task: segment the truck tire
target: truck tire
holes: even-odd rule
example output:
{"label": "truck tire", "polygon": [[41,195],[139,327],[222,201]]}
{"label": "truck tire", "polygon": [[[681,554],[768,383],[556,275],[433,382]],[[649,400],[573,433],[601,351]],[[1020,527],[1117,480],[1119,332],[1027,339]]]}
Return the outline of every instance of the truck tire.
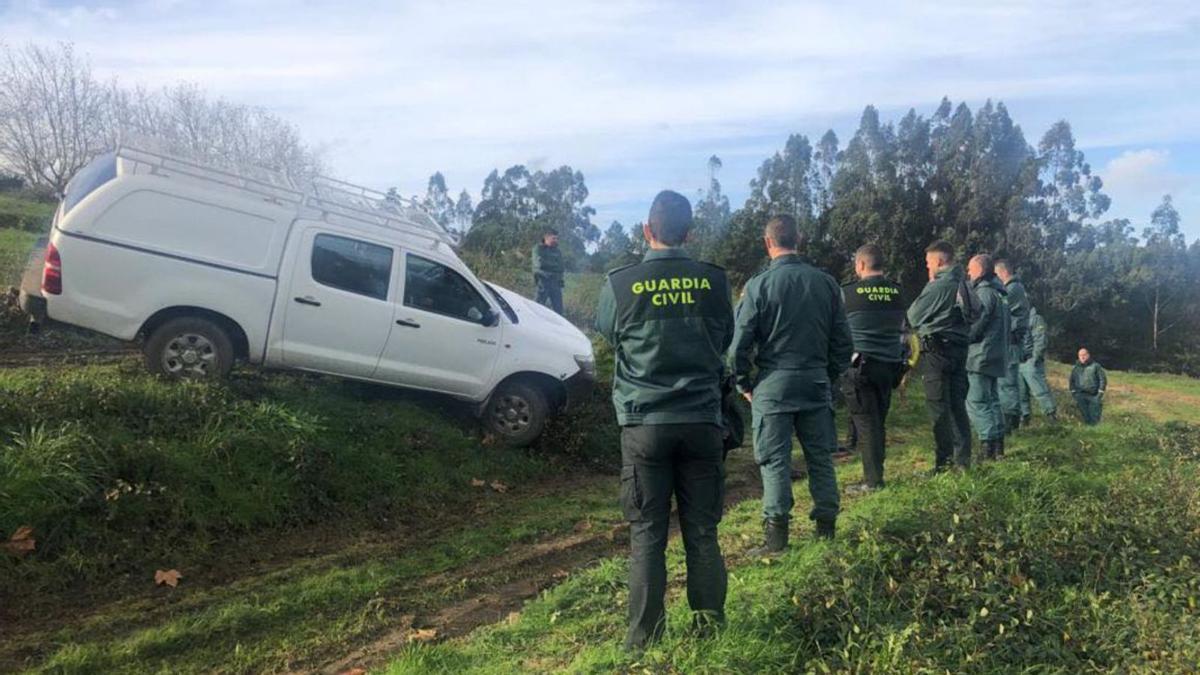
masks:
{"label": "truck tire", "polygon": [[532,443],[542,433],[549,415],[549,405],[545,393],[534,385],[520,381],[505,383],[495,391],[489,400],[484,412],[483,420],[485,427],[505,444],[514,447],[523,447]]}
{"label": "truck tire", "polygon": [[234,362],[234,345],[224,328],[209,319],[197,317],[181,317],[169,320],[156,329],[148,336],[143,349],[147,368],[153,373],[173,379],[217,380],[225,378],[231,370]]}

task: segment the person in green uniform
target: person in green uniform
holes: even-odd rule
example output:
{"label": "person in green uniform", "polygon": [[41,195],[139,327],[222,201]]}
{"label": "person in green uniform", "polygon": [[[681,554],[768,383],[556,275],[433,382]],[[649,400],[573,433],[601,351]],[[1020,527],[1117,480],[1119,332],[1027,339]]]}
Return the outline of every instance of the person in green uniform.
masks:
{"label": "person in green uniform", "polygon": [[561,251],[558,245],[558,232],[551,228],[543,232],[542,241],[534,246],[531,254],[534,279],[537,289],[536,300],[561,315],[563,311],[562,291],[564,284],[564,265]]}
{"label": "person in green uniform", "polygon": [[1056,411],[1057,407],[1045,374],[1045,355],[1047,347],[1047,328],[1045,320],[1031,304],[1030,309],[1030,328],[1026,336],[1025,351],[1030,355],[1020,365],[1020,388],[1022,424],[1028,426],[1032,417],[1031,398],[1036,399],[1043,413],[1051,423],[1057,421]]}
{"label": "person in green uniform", "polygon": [[877,245],[869,244],[859,248],[855,255],[855,271],[860,281],[843,288],[844,303],[855,349],[850,368],[843,378],[843,389],[853,428],[861,430],[857,439],[862,442],[863,486],[852,490],[872,490],[884,487],[884,463],[886,454],[885,431],[893,387],[898,385],[902,370],[903,349],[902,332],[905,315],[900,288],[883,275],[883,252]]}
{"label": "person in green uniform", "polygon": [[1078,407],[1082,420],[1086,425],[1093,426],[1100,423],[1103,409],[1103,401],[1107,386],[1106,372],[1102,366],[1092,359],[1088,349],[1082,347],[1078,352],[1078,360],[1072,370],[1069,381],[1069,389]]}
{"label": "person in green uniform", "polygon": [[721,383],[725,356],[734,332],[730,288],[723,268],[693,260],[682,248],[694,221],[688,199],[673,191],[662,191],[655,199],[642,232],[650,248],[642,262],[610,271],[599,297],[595,328],[613,346],[615,366],[612,397],[621,431],[621,502],[625,518],[630,522],[629,620],[625,648],[636,652],[662,635],[665,625],[664,597],[667,583],[665,557],[672,495],[676,501],[687,566],[687,595],[697,626],[705,630],[723,622],[727,582],[726,569],[716,534],[722,516],[725,480]]}
{"label": "person in green uniform", "polygon": [[1029,330],[1030,304],[1025,287],[1011,264],[1006,260],[1002,259],[995,262],[995,274],[1004,287],[1007,297],[1012,322],[1008,351],[1008,367],[998,383],[1000,403],[1005,422],[1005,434],[1007,435],[1019,428],[1021,420],[1020,391],[1020,363],[1028,357],[1026,350],[1026,337]]}
{"label": "person in green uniform", "polygon": [[767,555],[787,548],[790,516],[793,504],[791,471],[793,436],[798,437],[806,460],[809,488],[814,504],[810,514],[819,536],[833,538],[840,500],[831,456],[837,448],[831,385],[848,366],[854,349],[839,287],[832,277],[811,265],[800,253],[803,242],[793,217],[782,215],[769,218],[763,235],[771,265],[748,281],[736,314],[732,358],[738,388],[751,403],[755,459],[759,465],[763,484],[764,544],[750,555]]}
{"label": "person in green uniform", "polygon": [[952,462],[963,469],[970,466],[971,429],[965,406],[968,388],[966,366],[970,322],[978,312],[978,299],[968,286],[962,267],[956,264],[953,246],[945,241],[936,241],[926,249],[926,263],[929,281],[907,311],[909,326],[918,336],[921,355],[918,365],[923,382],[927,407],[932,421],[935,444],[935,472],[947,470]]}
{"label": "person in green uniform", "polygon": [[968,274],[974,290],[980,301],[980,314],[970,327],[970,344],[966,365],[969,387],[966,406],[972,424],[981,443],[981,453],[984,458],[993,459],[1003,456],[1005,426],[998,393],[998,381],[1007,371],[1008,350],[1011,328],[1011,321],[1003,286],[995,275],[993,261],[987,254],[973,256],[968,265]]}

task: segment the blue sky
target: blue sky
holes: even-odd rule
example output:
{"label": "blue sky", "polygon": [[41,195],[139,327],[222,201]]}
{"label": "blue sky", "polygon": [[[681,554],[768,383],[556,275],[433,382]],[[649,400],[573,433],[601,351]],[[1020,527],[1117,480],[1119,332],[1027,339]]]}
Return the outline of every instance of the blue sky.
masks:
{"label": "blue sky", "polygon": [[1190,240],[1200,237],[1200,3],[1169,0],[1135,2],[851,2],[825,3],[549,1],[407,3],[155,0],[87,3],[0,0],[0,38],[11,44],[68,40],[91,57],[97,74],[152,88],[186,79],[230,100],[266,107],[295,122],[343,178],[418,194],[432,171],[441,169],[454,191],[466,187],[475,195],[490,169],[520,163],[542,169],[568,163],[586,174],[598,225],[641,220],[654,193],[666,186],[693,195],[706,181],[705,159],[715,152],[725,161],[720,177],[736,208],[744,198],[756,166],[794,131],[816,138],[829,127],[847,141],[865,104],[874,103],[887,119],[897,119],[910,107],[929,115],[943,95],[977,108],[988,98],[1003,100],[1034,144],[1051,122],[1065,117],[1114,201],[1109,216],[1130,218],[1140,228],[1164,192],[1173,194]]}

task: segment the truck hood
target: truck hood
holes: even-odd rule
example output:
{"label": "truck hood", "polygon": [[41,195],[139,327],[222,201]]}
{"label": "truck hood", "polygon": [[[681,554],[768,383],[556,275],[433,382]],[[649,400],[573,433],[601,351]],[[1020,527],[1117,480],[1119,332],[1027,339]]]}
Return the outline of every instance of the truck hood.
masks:
{"label": "truck hood", "polygon": [[492,282],[486,282],[500,294],[518,316],[519,322],[510,328],[516,333],[536,335],[540,337],[553,337],[562,342],[564,347],[568,347],[573,350],[573,354],[592,354],[592,345],[586,335],[566,319],[550,309],[513,291]]}

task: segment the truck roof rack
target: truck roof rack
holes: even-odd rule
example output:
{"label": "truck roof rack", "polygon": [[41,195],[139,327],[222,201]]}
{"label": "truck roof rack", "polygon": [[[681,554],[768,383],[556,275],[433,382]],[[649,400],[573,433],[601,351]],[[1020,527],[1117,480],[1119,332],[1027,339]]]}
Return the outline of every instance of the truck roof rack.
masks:
{"label": "truck roof rack", "polygon": [[387,193],[326,176],[314,176],[308,182],[308,190],[301,190],[287,174],[280,171],[251,165],[219,162],[207,157],[187,157],[185,153],[162,139],[147,134],[123,132],[115,150],[116,156],[134,164],[134,173],[147,173],[163,176],[182,175],[261,196],[268,201],[296,209],[298,214],[306,207],[315,211],[324,219],[334,216],[351,219],[359,223],[391,229],[429,240],[435,248],[440,243],[454,248],[458,243],[456,236],[435,220],[421,204],[414,199]]}

